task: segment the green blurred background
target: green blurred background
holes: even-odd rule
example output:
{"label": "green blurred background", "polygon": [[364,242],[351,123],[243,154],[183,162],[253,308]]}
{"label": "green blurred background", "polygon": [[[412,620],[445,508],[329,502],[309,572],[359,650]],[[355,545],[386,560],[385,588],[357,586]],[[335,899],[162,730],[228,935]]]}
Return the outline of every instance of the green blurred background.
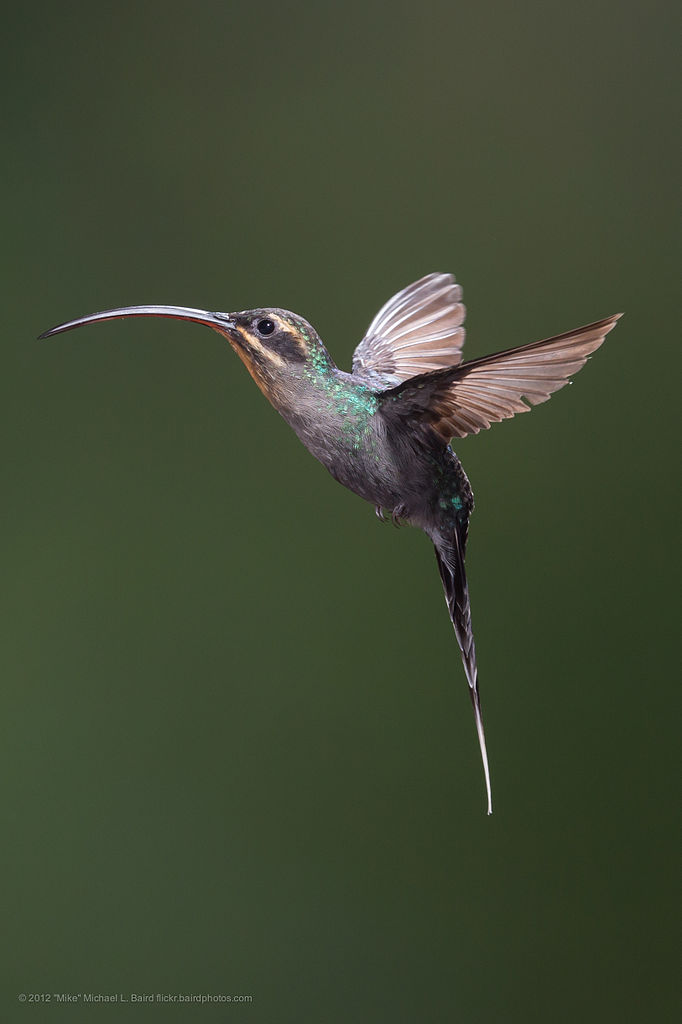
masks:
{"label": "green blurred background", "polygon": [[[676,4],[596,2],[526,4],[41,3],[5,11],[3,62],[5,81],[4,237],[2,774],[4,927],[2,1020],[447,1021],[660,1021],[673,1019],[673,705],[678,689],[672,561],[677,530],[678,274],[675,269]],[[572,386],[539,410],[457,445],[476,492],[469,567],[496,811],[486,819],[482,773],[466,686],[429,542],[416,531],[380,528],[370,507],[338,486],[298,443],[218,336],[189,324],[142,320],[105,324],[38,344],[36,334],[61,320],[124,303],[165,302],[225,310],[276,304],[310,318],[343,367],[373,314],[394,291],[431,270],[452,270],[466,289],[469,357],[541,338],[625,309],[625,319]],[[247,1006],[21,1006],[18,993],[249,993]]]}

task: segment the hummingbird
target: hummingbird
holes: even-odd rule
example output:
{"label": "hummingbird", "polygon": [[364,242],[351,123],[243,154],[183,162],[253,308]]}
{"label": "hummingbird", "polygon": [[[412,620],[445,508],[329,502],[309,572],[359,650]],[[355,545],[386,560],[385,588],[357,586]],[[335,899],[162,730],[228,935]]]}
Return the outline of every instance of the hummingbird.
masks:
{"label": "hummingbird", "polygon": [[433,543],[448,610],[460,650],[474,712],[486,788],[488,814],[492,814],[492,794],[478,680],[478,673],[465,561],[469,522],[475,504],[471,484],[450,443],[541,404],[565,385],[602,343],[622,314],[617,314],[560,335],[468,361],[462,361],[465,312],[461,287],[450,273],[430,273],[398,292],[380,309],[355,350],[350,374],[337,366],[313,326],[301,316],[281,308],[264,308],[228,313],[167,305],[130,306],[102,311],[63,323],[39,335],[43,339],[94,322],[130,317],[166,317],[206,325],[225,337],[265,396],[311,452],[340,483],[373,505],[381,521],[404,522],[421,529]]}

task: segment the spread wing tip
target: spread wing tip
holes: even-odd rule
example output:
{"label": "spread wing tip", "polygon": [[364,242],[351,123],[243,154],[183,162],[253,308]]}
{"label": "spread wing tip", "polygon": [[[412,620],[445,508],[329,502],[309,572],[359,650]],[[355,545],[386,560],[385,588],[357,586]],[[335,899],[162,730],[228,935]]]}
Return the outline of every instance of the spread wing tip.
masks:
{"label": "spread wing tip", "polygon": [[[446,443],[453,437],[462,437],[489,428],[493,422],[499,422],[547,401],[552,394],[564,387],[601,345],[623,314],[617,314],[547,339],[500,352],[451,367],[420,375],[400,386],[397,413],[425,419]],[[398,388],[385,391],[385,397],[393,397]]]}

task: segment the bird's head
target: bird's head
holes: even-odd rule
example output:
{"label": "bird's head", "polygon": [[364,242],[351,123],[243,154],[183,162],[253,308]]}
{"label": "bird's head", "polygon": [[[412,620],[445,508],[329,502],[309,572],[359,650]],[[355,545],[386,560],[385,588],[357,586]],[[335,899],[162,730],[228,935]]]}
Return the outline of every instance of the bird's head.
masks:
{"label": "bird's head", "polygon": [[140,316],[152,316],[186,320],[210,327],[226,338],[265,395],[277,407],[285,403],[292,395],[296,382],[312,371],[324,373],[335,365],[313,327],[300,316],[282,309],[264,308],[232,313],[213,312],[184,307],[152,305],[126,307],[95,313],[60,325],[39,336],[44,338],[98,321]]}
{"label": "bird's head", "polygon": [[271,308],[264,308],[229,314],[225,327],[215,326],[226,337],[260,388],[272,401],[286,381],[291,381],[313,369],[324,370],[334,365],[327,351],[313,327],[304,319],[289,311]]}

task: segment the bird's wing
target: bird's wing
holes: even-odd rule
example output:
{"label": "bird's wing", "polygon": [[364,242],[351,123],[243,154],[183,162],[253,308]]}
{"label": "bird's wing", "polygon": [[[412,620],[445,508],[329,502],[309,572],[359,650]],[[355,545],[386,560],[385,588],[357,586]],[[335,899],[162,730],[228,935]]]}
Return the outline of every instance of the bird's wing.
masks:
{"label": "bird's wing", "polygon": [[382,411],[390,418],[417,420],[428,423],[446,443],[452,438],[473,434],[517,413],[529,411],[529,407],[546,401],[552,393],[563,387],[602,343],[622,314],[617,314],[603,320],[546,340],[530,344],[464,363],[459,366],[418,375],[404,383],[381,392]]}
{"label": "bird's wing", "polygon": [[356,376],[370,378],[379,375],[390,377],[393,384],[422,373],[459,364],[465,336],[464,328],[465,308],[461,301],[462,291],[451,274],[432,273],[415,282],[392,297],[376,315],[354,353],[352,371]]}

